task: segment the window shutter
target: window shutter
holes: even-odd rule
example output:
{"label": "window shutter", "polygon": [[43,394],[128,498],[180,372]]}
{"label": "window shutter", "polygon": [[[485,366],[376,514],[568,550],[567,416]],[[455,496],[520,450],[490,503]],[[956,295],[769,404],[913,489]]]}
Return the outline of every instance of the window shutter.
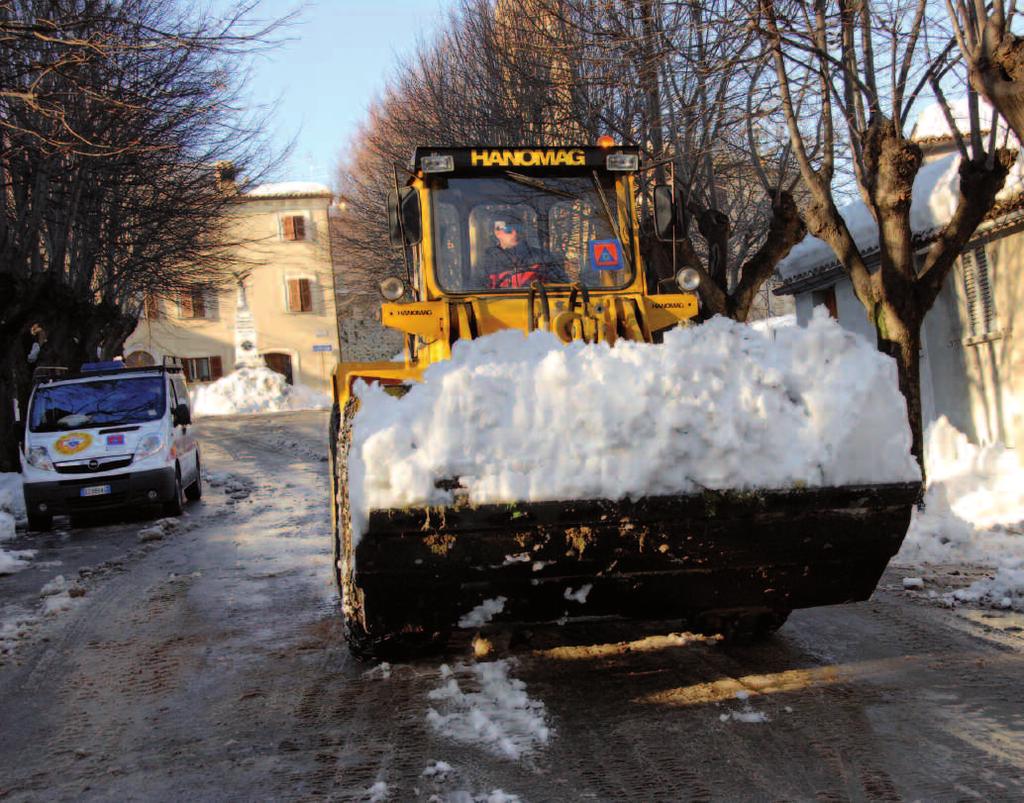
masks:
{"label": "window shutter", "polygon": [[978,293],[981,311],[982,324],[984,333],[989,333],[995,330],[996,320],[993,295],[991,287],[989,266],[986,251],[982,248],[977,248],[974,253],[978,277]]}
{"label": "window shutter", "polygon": [[283,218],[283,231],[284,239],[289,240],[296,240],[295,225],[295,218],[291,216],[287,216]]}
{"label": "window shutter", "polygon": [[288,310],[294,312],[301,311],[301,299],[300,280],[296,279],[288,279]]}
{"label": "window shutter", "polygon": [[205,318],[205,300],[203,291],[194,291],[192,295],[192,301],[193,317],[198,318]]}
{"label": "window shutter", "polygon": [[968,329],[970,336],[978,336],[991,333],[995,327],[995,311],[986,252],[983,247],[964,253],[961,258],[963,273],[963,282],[967,316]]}
{"label": "window shutter", "polygon": [[308,312],[312,311],[312,306],[310,280],[306,279],[299,279],[298,281],[300,293],[300,305],[301,311]]}
{"label": "window shutter", "polygon": [[146,318],[152,320],[160,319],[160,311],[158,299],[151,294],[146,294],[144,301],[144,309]]}
{"label": "window shutter", "polygon": [[211,377],[214,381],[223,377],[222,359],[220,356],[215,355],[210,358]]}
{"label": "window shutter", "polygon": [[294,240],[304,240],[305,238],[304,216],[296,216],[292,218],[293,222]]}
{"label": "window shutter", "polygon": [[180,293],[178,299],[181,318],[189,318],[194,317],[194,314],[192,300],[192,296],[187,293]]}

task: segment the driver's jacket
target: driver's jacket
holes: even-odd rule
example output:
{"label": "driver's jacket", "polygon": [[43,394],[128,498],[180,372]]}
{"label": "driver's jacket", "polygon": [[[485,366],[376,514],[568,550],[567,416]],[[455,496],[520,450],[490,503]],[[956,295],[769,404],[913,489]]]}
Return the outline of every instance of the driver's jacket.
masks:
{"label": "driver's jacket", "polygon": [[506,250],[496,246],[488,248],[484,256],[484,269],[487,279],[487,284],[490,289],[518,288],[526,286],[536,280],[544,282],[565,283],[569,281],[559,257],[544,249],[533,246],[525,242],[521,242],[512,248]]}

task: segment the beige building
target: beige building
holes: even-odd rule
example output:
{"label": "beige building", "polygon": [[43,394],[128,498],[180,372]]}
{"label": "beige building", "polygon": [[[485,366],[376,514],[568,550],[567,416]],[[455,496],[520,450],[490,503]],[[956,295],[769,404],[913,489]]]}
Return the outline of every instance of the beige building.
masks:
{"label": "beige building", "polygon": [[232,371],[244,348],[263,357],[264,362],[291,382],[329,395],[331,374],[338,359],[339,349],[328,213],[333,194],[324,186],[304,181],[262,185],[238,197],[236,228],[238,242],[244,242],[241,287],[184,295],[168,300],[148,299],[139,325],[123,346],[128,364],[159,363],[165,355],[182,357],[190,383],[211,382]]}

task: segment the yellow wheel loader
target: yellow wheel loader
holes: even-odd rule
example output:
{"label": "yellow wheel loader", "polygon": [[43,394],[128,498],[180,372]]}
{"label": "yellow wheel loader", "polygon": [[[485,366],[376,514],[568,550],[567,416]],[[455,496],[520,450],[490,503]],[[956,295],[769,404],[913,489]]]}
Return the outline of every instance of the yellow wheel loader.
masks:
{"label": "yellow wheel loader", "polygon": [[[683,267],[668,286],[649,280],[641,263],[635,181],[642,168],[638,148],[618,147],[418,148],[403,181],[397,169],[388,208],[392,242],[405,253],[407,276],[382,281],[381,323],[405,334],[404,362],[344,362],[336,369],[331,427],[332,508],[335,576],[340,590],[349,644],[356,655],[375,656],[441,642],[462,616],[488,599],[506,598],[498,621],[552,621],[564,614],[566,588],[590,585],[586,614],[681,620],[692,630],[751,637],[778,629],[792,609],[867,599],[905,534],[920,483],[733,492],[714,491],[628,500],[599,499],[471,504],[458,494],[459,477],[437,480],[455,493],[450,506],[370,510],[364,532],[355,539],[348,476],[357,382],[376,383],[393,395],[404,395],[430,365],[451,358],[453,345],[506,329],[548,330],[564,341],[613,344],[620,339],[657,344],[664,331],[698,316],[698,272]],[[652,194],[657,237],[672,240],[681,220],[671,188],[659,185]],[[527,553],[530,561],[509,561],[506,556]]]}

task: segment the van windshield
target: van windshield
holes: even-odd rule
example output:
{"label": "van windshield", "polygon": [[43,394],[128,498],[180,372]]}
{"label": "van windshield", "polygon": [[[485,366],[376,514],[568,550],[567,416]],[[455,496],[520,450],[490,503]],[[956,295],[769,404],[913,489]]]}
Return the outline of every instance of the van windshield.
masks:
{"label": "van windshield", "polygon": [[44,386],[36,389],[29,415],[29,427],[31,432],[53,432],[79,428],[143,423],[159,419],[166,410],[165,384],[163,376],[145,376],[132,378],[112,378],[79,383]]}

